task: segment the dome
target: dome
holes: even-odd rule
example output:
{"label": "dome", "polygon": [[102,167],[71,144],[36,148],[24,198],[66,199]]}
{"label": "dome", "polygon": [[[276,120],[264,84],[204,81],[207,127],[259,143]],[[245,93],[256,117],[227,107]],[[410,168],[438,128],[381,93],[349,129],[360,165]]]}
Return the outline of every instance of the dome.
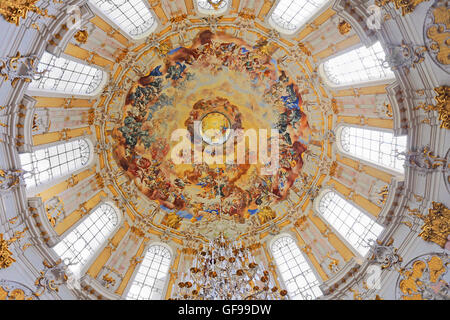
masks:
{"label": "dome", "polygon": [[[0,49],[0,106],[0,220],[0,298],[109,300],[212,299],[286,299],[301,300],[448,299],[449,203],[449,72],[443,39],[448,9],[441,0],[403,4],[384,2],[371,6],[369,11],[358,1],[280,0],[276,1],[186,0],[154,1],[88,0],[45,4],[37,1],[0,4],[0,24],[6,29]],[[420,33],[424,46],[413,44]],[[233,277],[221,272],[233,269]],[[209,290],[213,285],[227,290]]]}

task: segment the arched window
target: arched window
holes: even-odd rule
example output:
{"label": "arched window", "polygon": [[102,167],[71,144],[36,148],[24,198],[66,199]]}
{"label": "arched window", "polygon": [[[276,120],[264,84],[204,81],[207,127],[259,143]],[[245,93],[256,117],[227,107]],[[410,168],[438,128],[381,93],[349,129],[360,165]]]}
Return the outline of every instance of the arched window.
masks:
{"label": "arched window", "polygon": [[337,86],[341,86],[386,79],[393,79],[395,76],[391,69],[383,67],[382,63],[385,59],[386,55],[379,41],[368,48],[363,46],[330,59],[323,64],[323,71],[331,84]]}
{"label": "arched window", "polygon": [[79,139],[52,146],[38,149],[31,153],[20,154],[20,158],[22,169],[26,172],[24,177],[27,188],[32,188],[63,176],[67,176],[72,172],[84,167],[88,164],[91,152],[90,144],[85,139]]}
{"label": "arched window", "polygon": [[271,16],[271,21],[277,26],[285,30],[286,33],[292,34],[297,30],[303,25],[323,7],[329,0],[281,0],[276,7],[273,12]]}
{"label": "arched window", "polygon": [[70,265],[71,270],[75,272],[80,270],[92,256],[93,256],[112,233],[118,224],[119,217],[115,209],[108,204],[101,204],[96,210],[91,213],[74,229],[61,240],[53,249],[61,258],[66,263]]}
{"label": "arched window", "polygon": [[171,253],[167,248],[161,245],[151,245],[149,248],[138,270],[134,280],[127,295],[127,300],[158,300],[162,299],[163,292],[171,261]]}
{"label": "arched window", "polygon": [[404,173],[404,156],[400,154],[406,151],[407,141],[407,136],[403,136],[395,137],[392,132],[354,127],[342,127],[339,140],[342,148],[345,152],[358,158],[372,162],[379,165],[396,171],[400,173]]}
{"label": "arched window", "polygon": [[228,8],[230,0],[197,0],[197,2],[198,8],[201,13],[210,14],[216,14],[223,13]]}
{"label": "arched window", "polygon": [[99,88],[103,81],[104,72],[98,68],[90,66],[61,57],[57,57],[45,51],[37,68],[39,72],[43,72],[42,76],[37,80],[33,80],[30,84],[30,88],[47,91],[53,91],[70,94],[76,94],[91,95]]}
{"label": "arched window", "polygon": [[383,227],[378,224],[372,219],[339,195],[332,191],[328,191],[321,199],[319,203],[319,211],[330,225],[336,230],[363,256],[369,251],[369,244],[371,240],[376,240],[383,230]]}
{"label": "arched window", "polygon": [[120,27],[124,31],[132,37],[137,37],[141,36],[150,30],[154,25],[156,21],[150,10],[143,0],[91,0],[89,1],[105,13],[105,15]]}
{"label": "arched window", "polygon": [[319,287],[319,283],[311,268],[304,257],[296,243],[290,236],[284,236],[274,241],[271,247],[271,251],[273,255],[289,294],[290,299],[295,300],[311,300],[323,295]]}

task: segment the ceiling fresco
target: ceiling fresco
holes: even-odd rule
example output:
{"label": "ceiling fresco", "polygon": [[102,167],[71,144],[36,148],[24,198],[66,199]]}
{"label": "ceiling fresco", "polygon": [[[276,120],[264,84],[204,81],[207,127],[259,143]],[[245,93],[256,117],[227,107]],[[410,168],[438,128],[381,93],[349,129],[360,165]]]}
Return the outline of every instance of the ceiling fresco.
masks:
{"label": "ceiling fresco", "polygon": [[[295,180],[301,174],[304,163],[303,157],[311,140],[312,131],[302,107],[302,91],[289,76],[288,70],[282,70],[272,56],[277,49],[263,39],[253,45],[224,33],[216,33],[206,30],[196,36],[191,47],[180,47],[169,52],[153,63],[148,74],[142,77],[133,85],[126,98],[121,123],[111,132],[115,142],[114,156],[118,164],[147,198],[158,203],[166,213],[162,223],[178,229],[182,220],[189,220],[194,223],[225,216],[239,223],[244,223],[255,213],[262,224],[273,218],[275,214],[270,207],[277,203],[285,201]],[[235,146],[242,142],[249,150],[251,139],[236,138],[229,132],[246,132],[253,128],[261,140],[261,129],[267,129],[270,159],[254,161],[255,154],[251,152],[241,161],[243,156]],[[231,160],[217,153],[217,146],[233,147]],[[212,163],[197,161],[196,152],[223,160]],[[173,133],[183,128],[187,134],[179,139],[173,139]],[[277,148],[273,147],[271,133],[274,129],[279,137]],[[186,161],[181,163],[174,161],[174,154]],[[268,167],[274,170],[269,174],[263,169]],[[179,151],[180,146],[185,150],[194,151],[189,153]]]}

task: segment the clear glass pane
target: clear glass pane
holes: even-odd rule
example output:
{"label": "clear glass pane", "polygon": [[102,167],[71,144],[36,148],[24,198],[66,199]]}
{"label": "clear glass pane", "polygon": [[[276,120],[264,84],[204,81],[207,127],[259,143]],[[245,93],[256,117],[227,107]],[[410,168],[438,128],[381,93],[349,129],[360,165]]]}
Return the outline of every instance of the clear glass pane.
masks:
{"label": "clear glass pane", "polygon": [[328,3],[328,0],[281,0],[277,6],[274,10],[271,16],[272,21],[277,25],[282,28],[291,33],[298,29],[298,28],[304,24],[313,16],[323,7]]}
{"label": "clear glass pane", "polygon": [[162,295],[166,278],[169,270],[171,259],[171,255],[168,249],[160,245],[152,245],[148,250],[137,272],[137,275],[134,280],[127,296],[127,300],[157,300],[162,299]]}
{"label": "clear glass pane", "polygon": [[[53,249],[66,263],[71,264],[70,269],[75,272],[78,272],[87,261],[99,248],[113,232],[118,223],[119,217],[113,207],[107,204],[103,204],[90,214],[73,230],[62,239]],[[96,224],[98,228],[94,228]]]}
{"label": "clear glass pane", "polygon": [[278,238],[272,245],[271,250],[277,265],[288,291],[290,299],[297,300],[304,300],[315,299],[323,294],[321,293],[319,287],[319,283],[312,270],[294,240],[290,236]]}
{"label": "clear glass pane", "polygon": [[330,59],[324,63],[324,71],[329,81],[335,85],[348,85],[371,81],[386,79],[392,79],[396,77],[390,68],[383,68],[382,63],[385,59],[385,53],[379,41],[372,46],[368,48],[363,46]]}
{"label": "clear glass pane", "polygon": [[150,30],[156,21],[153,15],[143,0],[88,0],[99,8],[115,23],[123,30],[131,36],[137,37],[145,33]]}
{"label": "clear glass pane", "polygon": [[327,222],[363,256],[367,254],[371,240],[376,240],[383,230],[383,228],[372,219],[350,203],[334,192],[330,191],[324,195],[319,204],[319,210]]}
{"label": "clear glass pane", "polygon": [[91,94],[98,89],[103,79],[104,72],[97,68],[89,66],[60,57],[59,58],[47,52],[44,52],[37,69],[38,71],[43,73],[40,79],[34,80],[30,83],[30,88],[36,89],[49,90],[72,94]]}
{"label": "clear glass pane", "polygon": [[402,153],[406,152],[407,144],[407,137],[405,136],[396,137],[390,132],[381,131],[373,129],[368,129],[353,127],[344,127],[341,132],[340,139],[341,146],[344,151],[358,158],[372,162],[384,167],[397,171],[400,173],[404,173],[404,163],[405,159]]}
{"label": "clear glass pane", "polygon": [[228,7],[229,3],[230,0],[197,0],[197,4],[199,8],[204,10],[211,11],[211,13],[214,13],[214,11],[220,11]]}
{"label": "clear glass pane", "polygon": [[[86,166],[89,160],[91,151],[89,143],[83,139],[73,141],[64,143],[55,146],[39,149],[29,154],[24,154],[20,155],[20,158],[23,170],[27,171],[25,177],[25,181],[27,188],[31,188],[58,178],[69,175],[71,173]],[[72,160],[75,160],[76,165],[69,166],[68,162]]]}

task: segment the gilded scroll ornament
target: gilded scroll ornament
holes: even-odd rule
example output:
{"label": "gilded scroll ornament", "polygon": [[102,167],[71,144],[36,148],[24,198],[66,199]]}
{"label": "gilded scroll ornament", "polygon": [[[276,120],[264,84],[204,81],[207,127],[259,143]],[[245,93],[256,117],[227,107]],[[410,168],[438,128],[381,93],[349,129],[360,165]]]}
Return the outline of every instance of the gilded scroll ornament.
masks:
{"label": "gilded scroll ornament", "polygon": [[350,24],[344,20],[341,20],[338,25],[338,29],[341,35],[345,35],[349,33],[350,32],[352,28]]}
{"label": "gilded scroll ornament", "polygon": [[436,94],[435,99],[436,101],[436,105],[432,105],[423,103],[416,107],[415,110],[422,109],[427,112],[437,111],[439,115],[439,119],[441,122],[441,128],[450,129],[450,86],[442,86],[434,89]]}
{"label": "gilded scroll ornament", "polygon": [[33,293],[31,289],[20,283],[15,281],[3,280],[3,278],[0,282],[0,301],[7,300],[33,300],[37,299],[33,296]]}
{"label": "gilded scroll ornament", "polygon": [[429,9],[425,17],[424,28],[423,32],[424,36],[424,42],[433,61],[442,69],[448,73],[450,73],[450,10],[448,6],[448,2],[442,0],[440,1],[436,1]]}
{"label": "gilded scroll ornament", "polygon": [[411,13],[415,10],[418,5],[424,2],[428,2],[430,0],[376,0],[375,3],[377,6],[382,7],[387,5],[390,3],[394,4],[394,5],[397,10],[401,9],[402,15],[403,16],[404,16]]}
{"label": "gilded scroll ornament", "polygon": [[377,193],[379,197],[379,198],[378,202],[382,205],[384,205],[388,197],[389,193],[389,189],[388,185],[386,185],[381,188],[381,190]]}
{"label": "gilded scroll ornament", "polygon": [[448,86],[442,86],[434,89],[437,95],[436,95],[435,99],[437,103],[435,107],[435,110],[437,110],[439,114],[439,119],[441,122],[441,128],[450,129],[450,87]]}
{"label": "gilded scroll ornament", "polygon": [[6,81],[10,80],[13,87],[15,87],[16,83],[21,80],[29,83],[33,80],[39,80],[47,70],[39,72],[37,69],[37,63],[38,57],[34,55],[24,56],[18,51],[14,57],[0,57],[0,76]]}
{"label": "gilded scroll ornament", "polygon": [[48,14],[48,9],[40,9],[36,4],[40,0],[2,0],[0,3],[0,13],[7,22],[14,24],[18,27],[21,19],[26,19],[29,12],[33,12],[39,15],[44,17],[55,18],[54,16]]}
{"label": "gilded scroll ornament", "polygon": [[74,36],[75,40],[81,44],[83,44],[87,43],[88,37],[89,35],[87,30],[78,30],[80,31],[76,32]]}
{"label": "gilded scroll ornament", "polygon": [[9,244],[10,246],[11,242],[3,239],[3,234],[0,233],[0,269],[5,269],[11,266],[16,260],[12,257],[12,253],[9,249]]}
{"label": "gilded scroll ornament", "polygon": [[428,242],[433,242],[444,248],[447,242],[450,235],[450,210],[443,203],[432,202],[433,207],[429,211],[428,215],[423,215],[419,213],[413,214],[418,217],[424,221],[424,225],[422,227],[422,231],[419,235],[422,239]]}
{"label": "gilded scroll ornament", "polygon": [[12,257],[12,253],[9,249],[9,245],[19,240],[24,237],[25,232],[29,229],[27,228],[26,228],[21,231],[16,231],[12,237],[8,240],[3,239],[3,234],[0,233],[0,269],[5,269],[11,266],[16,260]]}
{"label": "gilded scroll ornament", "polygon": [[446,300],[450,299],[449,290],[449,275],[448,271],[449,259],[447,254],[427,254],[415,258],[402,268],[398,270],[399,274],[396,287],[397,293],[397,298],[404,300]]}

